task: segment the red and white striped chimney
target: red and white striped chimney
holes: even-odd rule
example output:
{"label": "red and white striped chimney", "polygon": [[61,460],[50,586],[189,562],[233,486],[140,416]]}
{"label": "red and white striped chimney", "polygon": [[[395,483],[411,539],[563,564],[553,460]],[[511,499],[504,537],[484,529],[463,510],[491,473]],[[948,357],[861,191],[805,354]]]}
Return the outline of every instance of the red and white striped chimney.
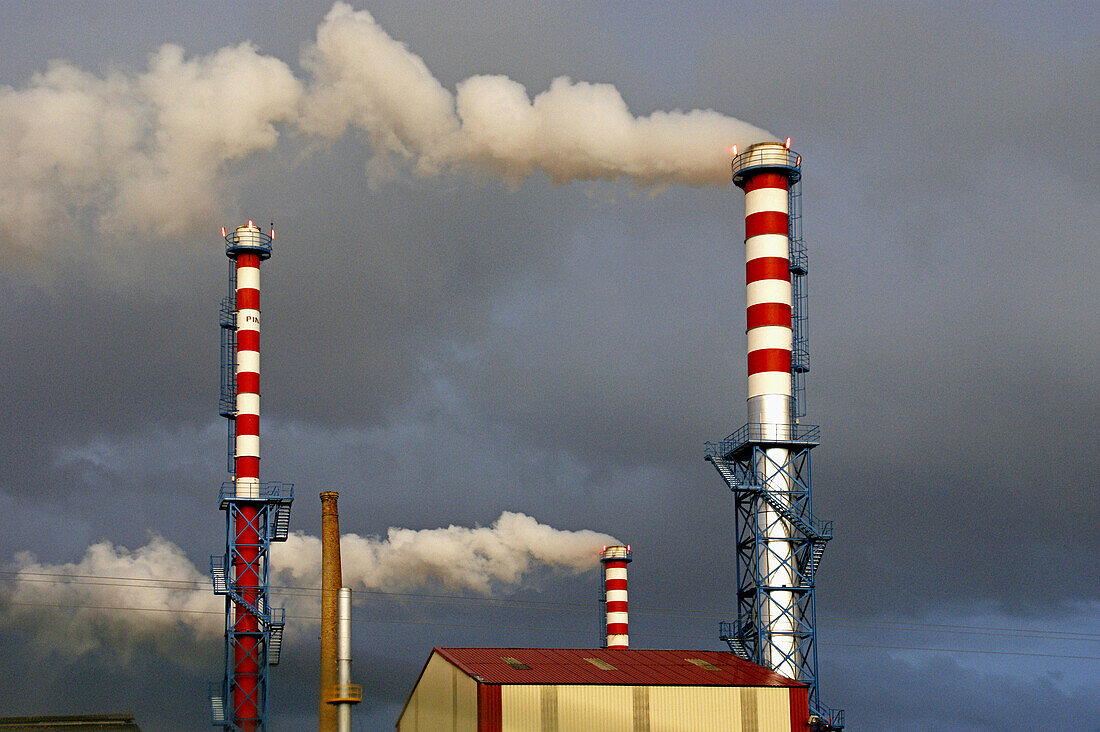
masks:
{"label": "red and white striped chimney", "polygon": [[[748,358],[748,421],[780,431],[791,424],[792,291],[790,273],[788,226],[789,162],[790,152],[782,143],[762,143],[753,146],[737,159],[740,170],[734,182],[745,190],[745,226]],[[782,439],[790,435],[766,434],[765,438]]]}
{"label": "red and white striped chimney", "polygon": [[[783,441],[791,439],[793,423],[791,367],[793,338],[792,321],[793,297],[790,271],[789,208],[789,187],[799,179],[799,157],[789,149],[788,143],[768,142],[753,145],[733,160],[733,182],[745,191],[745,228],[747,305],[748,425],[752,439]],[[773,640],[766,651],[765,665],[786,676],[797,677],[799,651],[795,632],[799,622],[795,593],[773,589],[760,611],[759,625],[770,630]],[[789,526],[765,503],[757,516],[767,530],[759,550],[761,565],[773,588],[793,587],[797,584],[793,566],[794,547]],[[789,474],[785,468],[790,457],[787,447],[767,447],[755,463],[756,478],[777,498],[785,500],[791,489]]]}
{"label": "red and white striped chimney", "polygon": [[606,617],[606,648],[611,649],[629,649],[628,623],[627,565],[632,559],[632,554],[629,546],[605,546],[601,554],[601,560],[604,566]]}
{"label": "red and white striped chimney", "polygon": [[[234,485],[237,498],[260,498],[259,461],[259,396],[260,262],[270,255],[271,237],[249,220],[227,237],[227,254],[235,261],[236,299],[236,395]],[[265,691],[261,686],[262,671],[260,667],[259,640],[260,625],[257,618],[245,607],[234,603],[234,627],[238,634],[232,653],[236,683],[231,704],[241,729],[248,731],[254,730],[263,708]],[[260,574],[259,552],[261,544],[259,510],[255,505],[243,504],[237,513],[235,526],[237,555],[234,559],[233,570],[236,586],[244,601],[254,606],[259,605],[266,581]]]}
{"label": "red and white striped chimney", "polygon": [[259,408],[260,254],[248,247],[254,241],[258,246],[263,236],[253,221],[238,227],[234,234],[236,246],[241,250],[236,254],[236,290],[237,326],[236,378],[237,382],[235,431],[235,484],[237,498],[259,498]]}

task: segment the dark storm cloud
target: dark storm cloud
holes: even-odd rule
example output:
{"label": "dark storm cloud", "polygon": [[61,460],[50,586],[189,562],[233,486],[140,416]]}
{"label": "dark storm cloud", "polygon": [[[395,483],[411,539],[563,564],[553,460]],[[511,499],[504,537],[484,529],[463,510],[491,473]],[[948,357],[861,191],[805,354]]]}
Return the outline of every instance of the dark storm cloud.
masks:
{"label": "dark storm cloud", "polygon": [[[1037,679],[994,671],[962,667],[953,659],[944,656],[916,661],[898,661],[883,653],[871,653],[842,661],[831,668],[830,691],[847,698],[864,712],[858,721],[860,728],[890,730],[902,732],[933,729],[954,732],[978,732],[982,730],[1027,727],[1047,729],[1099,728],[1093,721],[1100,710],[1096,702],[1096,685],[1087,678],[1072,678],[1055,671],[1043,674]],[[866,674],[862,669],[870,666],[875,668],[874,674]],[[989,694],[988,689],[997,689],[996,695]]]}
{"label": "dark storm cloud", "polygon": [[[811,371],[808,420],[826,425],[826,443],[818,452],[818,513],[838,519],[841,533],[823,575],[842,588],[871,578],[889,588],[871,601],[898,608],[943,599],[957,590],[942,581],[944,571],[978,595],[1010,604],[1050,603],[1054,586],[1073,596],[1095,596],[1072,580],[1087,571],[1092,549],[1060,560],[1064,572],[1050,572],[1055,546],[1096,537],[1095,466],[1074,444],[1100,413],[1088,354],[1100,347],[1100,332],[1088,306],[1100,294],[1085,262],[1094,248],[1095,182],[1078,177],[1081,162],[1095,157],[1091,147],[1073,144],[1096,123],[1094,55],[1027,48],[975,17],[858,6],[788,20],[782,33],[803,41],[777,57],[764,49],[770,38],[739,29],[748,52],[740,53],[728,86],[753,100],[776,130],[795,126],[805,143],[805,223],[811,256]],[[730,430],[741,422],[742,337],[737,221],[727,231],[714,217],[737,217],[741,202],[731,193],[727,215],[715,201],[685,237],[669,223],[684,218],[677,195],[622,211],[642,224],[596,222],[572,244],[566,275],[508,302],[513,318],[468,371],[487,408],[547,439],[608,462],[675,464],[679,481],[701,491],[710,479],[703,467],[687,468],[683,457],[703,439],[722,436],[714,413],[727,410]],[[1060,140],[1059,133],[1078,118],[1081,131]],[[1077,514],[1075,523],[1053,520],[1060,514]],[[1008,566],[1005,555],[1023,555]]]}

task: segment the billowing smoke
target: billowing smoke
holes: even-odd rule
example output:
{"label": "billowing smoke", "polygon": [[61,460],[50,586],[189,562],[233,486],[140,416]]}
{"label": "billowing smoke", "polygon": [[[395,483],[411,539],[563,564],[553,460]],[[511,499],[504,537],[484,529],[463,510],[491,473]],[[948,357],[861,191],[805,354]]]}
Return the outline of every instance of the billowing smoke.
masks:
{"label": "billowing smoke", "polygon": [[729,147],[772,138],[766,131],[710,110],[659,112],[643,117],[634,117],[613,85],[576,82],[562,76],[532,99],[523,85],[503,76],[475,76],[458,83],[455,95],[443,87],[418,56],[387,34],[368,13],[338,1],[318,29],[316,44],[305,54],[305,63],[314,76],[300,125],[304,131],[336,138],[350,126],[364,131],[377,147],[412,158],[422,172],[432,172],[448,165],[471,165],[510,178],[522,178],[541,170],[559,184],[577,180],[626,178],[640,185],[703,185],[729,182]]}
{"label": "billowing smoke", "polygon": [[[490,527],[454,527],[418,530],[390,528],[385,538],[347,534],[341,538],[341,555],[344,584],[354,589],[410,589],[427,586],[440,586],[453,590],[467,590],[487,594],[495,587],[508,588],[517,586],[535,566],[577,572],[597,566],[599,549],[615,542],[614,537],[588,530],[572,531],[558,530],[522,513],[504,512]],[[273,545],[271,563],[281,582],[289,585],[316,582],[321,570],[321,544],[319,538],[295,532],[285,544]]]}
{"label": "billowing smoke", "polygon": [[[222,632],[224,600],[212,594],[209,573],[196,567],[179,547],[161,538],[153,538],[147,545],[132,551],[105,542],[92,545],[78,562],[46,565],[25,553],[16,556],[0,592],[0,616],[7,625],[32,628],[36,640],[43,649],[63,648],[74,656],[107,647],[114,653],[147,646],[166,651],[178,649],[181,643],[209,642]],[[514,590],[537,571],[582,572],[597,566],[600,547],[615,542],[613,537],[588,530],[558,530],[521,513],[504,512],[490,527],[453,527],[419,530],[390,528],[385,538],[348,534],[341,537],[344,584],[355,589],[413,590],[431,588],[482,593]],[[310,625],[319,618],[320,539],[295,531],[286,542],[271,545],[273,604],[286,604],[290,624]]]}
{"label": "billowing smoke", "polygon": [[113,73],[101,78],[59,61],[22,89],[0,88],[0,219],[0,229],[8,238],[25,245],[60,239],[86,224],[113,231],[141,231],[153,237],[168,237],[188,230],[217,206],[219,176],[225,163],[274,146],[279,138],[274,124],[295,119],[301,91],[300,84],[283,61],[260,55],[252,45],[242,44],[199,59],[187,59],[180,47],[165,45],[150,59],[147,71],[137,75]]}
{"label": "billowing smoke", "polygon": [[104,542],[92,545],[78,562],[45,565],[26,552],[16,555],[0,592],[0,611],[6,624],[33,629],[33,637],[42,650],[63,649],[75,657],[107,647],[114,653],[124,653],[138,647],[177,648],[182,641],[212,641],[223,629],[224,601],[211,593],[209,574],[198,570],[179,547],[156,536],[147,545],[132,551]]}
{"label": "billowing smoke", "polygon": [[711,110],[656,112],[646,117],[634,117],[613,85],[576,82],[562,76],[532,98],[522,85],[504,76],[474,76],[459,83],[454,93],[444,88],[419,57],[388,35],[369,14],[337,1],[318,28],[315,42],[303,51],[303,65],[311,77],[301,81],[282,60],[262,55],[248,42],[193,59],[177,46],[165,45],[151,57],[145,72],[96,75],[59,61],[21,87],[0,89],[0,238],[29,248],[44,240],[42,227],[63,235],[89,226],[115,233],[140,231],[143,236],[172,237],[208,220],[224,197],[222,177],[228,164],[277,145],[281,127],[307,139],[337,139],[353,129],[364,135],[375,155],[405,157],[421,175],[466,168],[515,180],[541,171],[558,183],[591,179],[628,179],[641,186],[722,184],[728,180],[729,146],[772,138],[765,131]]}

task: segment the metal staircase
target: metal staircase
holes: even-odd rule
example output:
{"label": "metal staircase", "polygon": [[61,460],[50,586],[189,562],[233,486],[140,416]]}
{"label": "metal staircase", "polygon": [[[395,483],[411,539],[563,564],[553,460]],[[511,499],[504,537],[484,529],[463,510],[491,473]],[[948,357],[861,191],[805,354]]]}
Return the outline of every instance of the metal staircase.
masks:
{"label": "metal staircase", "polygon": [[723,620],[720,624],[720,630],[719,639],[726,642],[732,651],[741,658],[747,660],[751,660],[749,651],[745,641],[746,638],[751,636],[754,631],[754,627],[750,624],[739,628],[733,623]]}
{"label": "metal staircase", "polygon": [[214,594],[228,597],[237,605],[243,607],[259,621],[261,628],[267,629],[283,621],[274,619],[277,613],[286,613],[283,609],[274,610],[264,608],[262,600],[258,602],[252,602],[235,589],[234,585],[229,580],[226,557],[214,554],[210,559],[210,563]]}
{"label": "metal staircase", "polygon": [[269,526],[270,531],[269,536],[269,540],[273,542],[284,542],[288,539],[291,511],[292,497],[283,497],[271,502],[271,509],[273,513],[272,519]]}
{"label": "metal staircase", "polygon": [[753,497],[759,497],[781,518],[797,531],[809,545],[810,551],[805,556],[798,573],[807,583],[812,585],[814,575],[822,557],[827,542],[832,539],[832,522],[818,520],[807,511],[796,512],[787,500],[761,485],[744,485],[724,458],[708,454],[704,459],[712,463],[730,489],[736,493],[741,492]]}
{"label": "metal staircase", "polygon": [[812,582],[824,551],[827,541],[832,538],[831,529],[831,522],[827,522],[828,529],[829,533],[811,542],[811,554],[805,572]]}
{"label": "metal staircase", "polygon": [[267,642],[268,662],[269,667],[278,665],[280,660],[283,631],[285,624],[285,609],[279,608],[279,620],[272,620],[269,626],[270,631]]}
{"label": "metal staircase", "polygon": [[211,716],[214,725],[224,726],[226,722],[226,708],[224,692],[224,685],[217,682],[214,682],[209,685],[209,696],[211,708]]}

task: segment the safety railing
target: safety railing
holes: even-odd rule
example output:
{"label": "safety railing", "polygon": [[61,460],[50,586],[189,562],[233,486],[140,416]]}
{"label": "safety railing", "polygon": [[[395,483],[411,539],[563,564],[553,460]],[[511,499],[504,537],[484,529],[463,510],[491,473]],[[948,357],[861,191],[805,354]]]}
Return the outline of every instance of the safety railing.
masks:
{"label": "safety railing", "polygon": [[785,170],[792,182],[800,179],[800,168],[801,160],[800,155],[777,144],[754,146],[734,157],[731,166],[734,183],[739,183],[750,170],[765,168]]}
{"label": "safety railing", "polygon": [[328,692],[326,696],[326,702],[332,704],[348,703],[355,704],[362,702],[363,693],[363,689],[361,685],[357,684],[337,684],[328,688]]}
{"label": "safety railing", "polygon": [[293,500],[293,483],[277,482],[264,482],[249,486],[248,491],[251,495],[243,496],[238,494],[238,485],[232,481],[222,482],[219,492],[219,504],[223,510],[230,501],[246,500],[251,501],[259,501],[289,505]]}
{"label": "safety railing", "polygon": [[820,438],[820,427],[816,425],[757,423],[747,423],[721,441],[705,443],[705,457],[725,457],[749,443],[779,443],[801,445],[818,445]]}
{"label": "safety railing", "polygon": [[225,235],[226,247],[227,254],[242,252],[255,252],[259,254],[261,259],[269,258],[272,250],[273,237],[257,229],[244,228],[240,230],[235,230]]}
{"label": "safety railing", "polygon": [[838,732],[844,728],[845,724],[845,711],[842,709],[834,709],[818,703],[813,710],[813,716],[818,717],[818,723],[816,729],[827,730],[830,732]]}

